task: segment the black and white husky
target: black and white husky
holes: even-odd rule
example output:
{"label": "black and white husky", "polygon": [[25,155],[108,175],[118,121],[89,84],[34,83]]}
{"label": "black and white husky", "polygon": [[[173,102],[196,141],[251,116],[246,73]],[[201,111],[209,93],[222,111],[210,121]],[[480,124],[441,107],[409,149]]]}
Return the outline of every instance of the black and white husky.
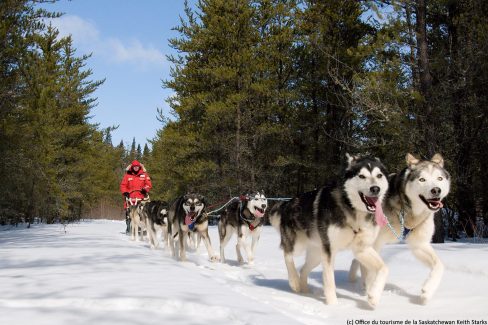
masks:
{"label": "black and white husky", "polygon": [[141,233],[142,240],[144,240],[144,231],[147,227],[146,220],[142,212],[144,206],[147,201],[143,199],[137,198],[127,198],[126,200],[128,208],[130,223],[131,240],[139,241],[139,229]]}
{"label": "black and white husky", "polygon": [[[339,250],[351,249],[355,257],[369,269],[367,280],[368,284],[368,302],[373,307],[377,305],[384,287],[388,270],[380,256],[372,247],[379,231],[378,221],[384,219],[381,205],[385,194],[388,188],[387,173],[384,166],[377,158],[363,157],[354,157],[347,154],[348,164],[342,182],[329,184],[319,189],[301,195],[288,202],[282,203],[272,208],[270,214],[270,220],[272,225],[279,230],[281,237],[281,247],[284,252],[285,263],[288,271],[289,284],[294,292],[308,293],[307,279],[310,272],[321,263],[323,267],[323,287],[326,303],[331,304],[337,303],[336,289],[334,275],[334,259]],[[294,264],[293,255],[306,251],[306,259],[299,275]]]}
{"label": "black and white husky", "polygon": [[[255,249],[259,239],[264,221],[264,217],[267,206],[267,200],[263,192],[259,192],[243,195],[236,201],[227,206],[221,215],[219,220],[218,227],[220,242],[220,260],[225,263],[224,249],[232,236],[237,231],[237,242],[236,249],[238,261],[241,265],[244,261],[241,252],[241,246],[246,251],[248,262],[251,266],[254,262]],[[247,242],[247,236],[252,236],[252,242],[250,246]]]}
{"label": "black and white husky", "polygon": [[168,211],[169,207],[167,202],[163,201],[149,201],[142,209],[142,214],[146,220],[148,237],[150,242],[151,248],[156,248],[160,245],[156,235],[161,231],[163,240],[167,245],[167,223],[168,223],[167,219]]}
{"label": "black and white husky", "polygon": [[[186,250],[188,233],[197,232],[203,240],[207,250],[209,258],[212,262],[218,260],[212,248],[208,231],[208,217],[205,211],[206,204],[205,199],[201,194],[190,193],[176,199],[172,204],[168,213],[168,228],[169,244],[172,255],[182,261],[186,260]],[[178,243],[175,242],[176,238],[178,238]]]}
{"label": "black and white husky", "polygon": [[[404,217],[404,228],[411,230],[406,237],[406,242],[416,258],[429,267],[431,271],[421,290],[420,301],[424,304],[428,302],[439,286],[444,269],[443,265],[431,245],[431,240],[435,229],[434,222],[434,213],[443,207],[442,201],[448,194],[450,190],[450,175],[444,168],[444,160],[440,154],[435,154],[430,161],[422,161],[407,153],[406,159],[407,165],[401,172],[390,177],[390,185],[385,202],[385,213],[396,234],[388,227],[382,227],[373,247],[379,252],[385,244],[398,242],[402,235],[401,217]],[[350,272],[350,279],[355,280],[359,263],[354,260]]]}

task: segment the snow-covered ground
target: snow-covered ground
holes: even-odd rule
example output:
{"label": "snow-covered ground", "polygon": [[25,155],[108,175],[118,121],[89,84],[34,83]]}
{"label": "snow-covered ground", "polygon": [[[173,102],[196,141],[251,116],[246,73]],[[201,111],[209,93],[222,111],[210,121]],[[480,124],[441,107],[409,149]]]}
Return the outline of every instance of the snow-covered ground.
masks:
{"label": "snow-covered ground", "polygon": [[[402,244],[388,246],[382,254],[391,271],[379,306],[374,310],[369,309],[359,284],[352,284],[347,281],[347,273],[352,256],[349,252],[340,253],[336,261],[336,278],[339,303],[333,306],[324,305],[321,284],[321,267],[313,271],[310,278],[311,295],[300,295],[292,292],[289,287],[278,235],[272,227],[265,227],[259,243],[254,266],[236,264],[235,236],[226,248],[228,264],[210,263],[203,243],[198,252],[189,252],[187,262],[176,262],[165,249],[151,250],[146,242],[131,242],[125,234],[125,224],[120,221],[97,220],[67,225],[35,225],[30,229],[18,228],[0,231],[0,324],[118,324],[308,324],[384,324],[410,320],[414,324],[426,324],[430,321],[453,321],[458,324],[475,324],[474,320],[488,322],[488,244],[448,243],[434,247],[447,267],[440,288],[429,305],[425,306],[416,303],[421,286],[428,273],[427,268],[420,264]],[[218,238],[216,226],[210,228],[214,249],[218,253]]]}

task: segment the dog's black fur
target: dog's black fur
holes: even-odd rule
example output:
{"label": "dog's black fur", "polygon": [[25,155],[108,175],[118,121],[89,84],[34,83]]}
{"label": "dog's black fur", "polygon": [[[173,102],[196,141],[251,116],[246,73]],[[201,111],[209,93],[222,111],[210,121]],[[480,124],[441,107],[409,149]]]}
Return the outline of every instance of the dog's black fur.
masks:
{"label": "dog's black fur", "polygon": [[150,243],[152,248],[155,248],[159,246],[159,243],[157,239],[157,231],[156,227],[161,229],[163,234],[163,238],[167,243],[167,219],[169,207],[168,203],[164,201],[150,201],[143,206],[142,211],[142,215],[145,219],[147,227]]}

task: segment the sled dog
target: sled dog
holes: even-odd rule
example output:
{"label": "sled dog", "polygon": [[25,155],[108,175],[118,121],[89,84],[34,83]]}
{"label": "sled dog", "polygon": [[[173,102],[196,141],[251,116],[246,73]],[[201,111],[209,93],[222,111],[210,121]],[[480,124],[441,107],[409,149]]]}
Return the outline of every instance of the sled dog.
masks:
{"label": "sled dog", "polygon": [[[221,215],[218,223],[218,227],[220,242],[220,256],[221,262],[225,262],[224,250],[233,234],[237,232],[237,240],[236,251],[238,261],[241,265],[244,261],[241,252],[242,246],[247,254],[248,263],[252,265],[254,262],[255,249],[259,239],[264,221],[264,217],[267,206],[267,199],[262,191],[240,196],[239,200],[228,205]],[[251,246],[247,243],[247,236],[252,236],[252,241]]]}
{"label": "sled dog", "polygon": [[[270,222],[280,232],[281,242],[290,286],[293,291],[307,293],[308,289],[307,279],[310,272],[321,263],[323,267],[323,287],[326,304],[337,304],[336,289],[334,275],[334,260],[336,255],[340,250],[351,249],[354,255],[368,270],[368,302],[373,308],[377,305],[384,287],[388,269],[379,255],[372,247],[379,231],[378,223],[384,220],[381,203],[388,188],[387,173],[385,168],[378,158],[360,157],[347,155],[347,165],[342,181],[332,182],[321,188],[301,195],[290,201],[279,204],[272,208],[270,212]],[[305,263],[298,274],[292,255],[306,252]]]}
{"label": "sled dog", "polygon": [[205,199],[202,195],[194,193],[190,193],[176,199],[171,206],[168,213],[168,228],[169,244],[172,255],[182,261],[186,260],[186,250],[188,233],[193,232],[197,232],[203,240],[207,250],[210,261],[214,261],[218,259],[214,254],[211,244],[208,232],[208,217],[205,211],[206,204]]}
{"label": "sled dog", "polygon": [[[385,201],[385,214],[396,233],[396,236],[389,227],[382,227],[374,245],[375,250],[379,252],[385,244],[398,242],[401,235],[401,226],[400,217],[404,217],[404,227],[410,230],[406,238],[406,242],[416,258],[429,267],[431,271],[421,290],[420,302],[425,305],[431,298],[439,286],[443,273],[444,268],[442,263],[430,243],[435,229],[434,224],[434,214],[443,207],[442,200],[448,195],[450,188],[450,175],[444,167],[444,160],[440,154],[436,154],[429,160],[420,160],[408,153],[406,157],[407,166],[401,172],[390,177],[390,186]],[[355,280],[359,264],[356,259],[352,264],[349,276],[351,281]],[[361,268],[362,272],[369,272]]]}
{"label": "sled dog", "polygon": [[151,201],[143,206],[142,213],[146,221],[148,237],[150,242],[151,248],[156,248],[160,245],[157,236],[158,232],[161,232],[163,240],[166,244],[168,239],[167,230],[167,216],[169,207],[167,202],[163,201]]}
{"label": "sled dog", "polygon": [[129,213],[130,223],[131,240],[139,241],[139,230],[140,228],[142,240],[144,240],[144,230],[146,230],[146,218],[144,218],[142,211],[144,206],[147,201],[142,199],[136,198],[126,198]]}

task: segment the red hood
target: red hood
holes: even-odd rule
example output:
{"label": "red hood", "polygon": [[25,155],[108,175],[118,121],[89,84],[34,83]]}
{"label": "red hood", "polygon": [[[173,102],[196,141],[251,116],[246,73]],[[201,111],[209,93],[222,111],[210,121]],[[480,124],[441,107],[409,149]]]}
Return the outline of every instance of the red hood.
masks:
{"label": "red hood", "polygon": [[128,172],[130,172],[134,173],[133,167],[138,166],[140,167],[139,171],[135,174],[137,175],[145,171],[143,165],[139,162],[140,161],[134,160],[128,168]]}

